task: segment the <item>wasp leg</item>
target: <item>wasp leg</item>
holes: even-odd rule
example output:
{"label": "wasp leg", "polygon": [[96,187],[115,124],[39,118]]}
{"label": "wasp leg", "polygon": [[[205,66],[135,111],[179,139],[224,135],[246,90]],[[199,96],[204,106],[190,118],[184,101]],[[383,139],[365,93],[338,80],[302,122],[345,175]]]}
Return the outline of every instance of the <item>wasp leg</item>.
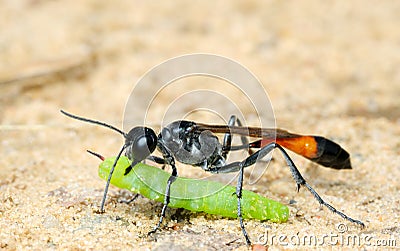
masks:
{"label": "wasp leg", "polygon": [[171,185],[176,179],[178,175],[177,174],[177,169],[175,165],[175,161],[171,153],[161,144],[159,144],[159,147],[163,155],[165,162],[171,166],[172,167],[172,171],[171,175],[168,180],[167,183],[165,194],[164,204],[161,213],[158,224],[156,226],[153,230],[148,233],[148,235],[155,233],[160,227],[165,216],[166,212],[166,210],[170,201],[170,191]]}
{"label": "wasp leg", "polygon": [[164,164],[166,163],[164,158],[159,157],[151,155],[152,156],[150,156],[145,159],[150,160],[158,164]]}
{"label": "wasp leg", "polygon": [[140,194],[136,194],[134,195],[129,199],[119,199],[118,202],[120,203],[129,204],[133,202],[135,200],[136,200],[139,195]]}
{"label": "wasp leg", "polygon": [[[224,166],[220,167],[216,167],[213,171],[220,173],[234,172],[237,171],[241,172],[244,168],[254,164],[257,160],[257,159],[265,157],[267,154],[275,148],[279,149],[284,157],[295,181],[297,186],[297,190],[299,190],[301,186],[305,186],[319,203],[324,206],[328,208],[332,212],[337,214],[346,220],[357,224],[363,227],[365,226],[363,222],[352,218],[348,216],[342,212],[338,210],[328,203],[322,199],[320,195],[308,184],[301,174],[288,154],[278,143],[272,142],[248,157],[244,160],[240,162],[234,162]],[[237,188],[238,191],[241,191],[242,183],[242,174],[239,173],[239,178]],[[239,212],[240,202],[238,202],[238,215],[240,221],[242,216],[239,216]]]}
{"label": "wasp leg", "polygon": [[[223,150],[221,154],[226,160],[226,158],[228,153],[232,150],[234,150],[231,145],[232,139],[232,134],[230,133],[226,133],[224,137],[223,144]],[[247,137],[245,136],[241,136],[242,146],[240,146],[240,149],[247,149],[247,150],[250,155],[253,154],[253,149],[252,151],[249,147],[249,142]],[[232,115],[229,120],[228,124],[229,128],[231,126],[235,126],[235,124],[236,122],[238,126],[242,126],[242,122],[234,115]]]}

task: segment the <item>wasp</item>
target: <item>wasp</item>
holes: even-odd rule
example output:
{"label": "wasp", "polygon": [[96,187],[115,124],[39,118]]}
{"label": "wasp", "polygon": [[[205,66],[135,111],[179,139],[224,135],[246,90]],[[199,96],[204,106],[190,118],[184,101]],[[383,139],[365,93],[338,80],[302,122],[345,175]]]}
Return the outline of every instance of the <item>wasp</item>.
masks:
{"label": "wasp", "polygon": [[[125,175],[132,171],[136,164],[148,159],[160,164],[166,164],[171,166],[172,171],[166,185],[164,204],[157,225],[149,234],[154,233],[160,228],[170,200],[171,185],[178,177],[176,162],[187,164],[199,167],[205,171],[213,173],[225,173],[238,172],[238,178],[236,187],[237,207],[237,214],[242,232],[247,244],[251,245],[251,241],[243,223],[241,204],[244,172],[245,168],[255,164],[258,160],[263,158],[273,150],[277,149],[282,153],[296,183],[297,192],[302,185],[307,188],[318,202],[343,218],[364,228],[364,223],[348,216],[325,201],[305,180],[285,149],[292,151],[320,165],[335,169],[352,169],[349,153],[338,144],[324,137],[318,136],[296,134],[280,129],[243,126],[240,120],[234,115],[230,118],[227,125],[213,125],[184,120],[175,121],[162,128],[158,136],[153,129],[143,126],[134,127],[127,133],[111,125],[98,121],[77,116],[61,110],[63,114],[71,118],[109,128],[119,133],[125,138],[125,142],[118,154],[110,171],[106,185],[101,205],[100,212],[104,212],[104,206],[108,189],[115,166],[124,151],[127,158],[132,162],[125,170]],[[250,155],[243,160],[227,163],[228,152],[247,149]],[[241,137],[242,145],[232,145],[233,134]],[[152,155],[156,149],[161,153],[162,157]],[[219,140],[218,134],[224,134],[223,139]],[[250,142],[250,138],[255,140]]]}

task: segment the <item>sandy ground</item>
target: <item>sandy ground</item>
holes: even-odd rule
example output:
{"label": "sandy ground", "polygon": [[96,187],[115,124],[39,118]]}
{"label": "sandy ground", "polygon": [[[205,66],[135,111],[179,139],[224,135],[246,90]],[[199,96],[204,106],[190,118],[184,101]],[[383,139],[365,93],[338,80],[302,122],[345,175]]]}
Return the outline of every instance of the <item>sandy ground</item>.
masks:
{"label": "sandy ground", "polygon": [[[285,248],[290,241],[296,247],[315,247],[296,242],[296,237],[317,236],[321,248],[331,249],[331,244],[320,242],[324,235],[340,238],[333,247],[374,249],[380,246],[400,246],[400,157],[400,28],[400,3],[396,1],[337,1],[333,2],[309,1],[174,1],[174,5],[164,2],[122,1],[83,1],[9,0],[0,3],[0,220],[0,248],[10,250],[41,249],[126,249],[159,250],[167,248],[178,250],[246,249],[237,220],[176,209],[168,211],[165,228],[149,238],[146,233],[157,223],[161,204],[140,197],[130,205],[118,203],[118,198],[130,196],[112,187],[105,214],[96,214],[105,183],[97,177],[98,160],[85,153],[85,149],[92,149],[108,156],[115,155],[123,142],[121,137],[113,132],[66,118],[58,112],[62,109],[122,127],[124,107],[135,82],[152,67],[170,58],[189,53],[213,53],[234,59],[250,69],[262,82],[271,99],[279,127],[306,134],[324,135],[337,141],[351,153],[353,170],[337,171],[320,167],[303,158],[291,154],[304,176],[325,199],[349,215],[364,222],[367,228],[363,229],[343,220],[319,205],[304,188],[298,193],[281,156],[277,154],[267,173],[257,185],[245,187],[289,205],[291,214],[288,222],[281,224],[248,220],[246,225],[253,242],[262,242],[266,237],[271,248]],[[157,109],[151,113],[150,124],[159,125],[158,118],[167,104],[160,100]],[[344,239],[350,236],[361,240],[355,246],[347,245]],[[286,236],[281,243],[271,242],[271,235]],[[200,170],[192,167],[184,176],[196,175]],[[342,234],[338,229],[338,225],[346,228]]]}

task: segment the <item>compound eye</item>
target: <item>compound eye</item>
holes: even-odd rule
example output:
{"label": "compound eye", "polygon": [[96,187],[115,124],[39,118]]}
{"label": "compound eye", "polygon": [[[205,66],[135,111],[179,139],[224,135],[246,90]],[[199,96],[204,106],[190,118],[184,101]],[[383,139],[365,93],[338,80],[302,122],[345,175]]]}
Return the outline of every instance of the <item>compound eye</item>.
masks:
{"label": "compound eye", "polygon": [[126,143],[128,145],[127,152],[128,157],[132,160],[140,161],[143,160],[151,154],[155,150],[157,143],[157,137],[152,129],[144,127],[135,127],[129,132],[127,136]]}

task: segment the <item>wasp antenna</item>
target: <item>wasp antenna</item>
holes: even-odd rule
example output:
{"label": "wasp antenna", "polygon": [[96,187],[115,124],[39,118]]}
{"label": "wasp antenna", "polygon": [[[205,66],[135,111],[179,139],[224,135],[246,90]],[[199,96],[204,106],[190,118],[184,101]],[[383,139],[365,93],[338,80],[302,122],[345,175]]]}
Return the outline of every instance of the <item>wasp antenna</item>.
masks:
{"label": "wasp antenna", "polygon": [[119,133],[125,137],[126,139],[127,135],[127,134],[119,129],[111,125],[107,124],[103,122],[98,121],[90,119],[77,116],[69,113],[62,110],[60,110],[61,113],[71,118],[82,121],[90,123],[95,124],[106,127],[115,131]]}
{"label": "wasp antenna", "polygon": [[104,161],[105,159],[105,157],[98,153],[94,152],[90,150],[87,150],[87,152],[97,157],[101,160]]}

